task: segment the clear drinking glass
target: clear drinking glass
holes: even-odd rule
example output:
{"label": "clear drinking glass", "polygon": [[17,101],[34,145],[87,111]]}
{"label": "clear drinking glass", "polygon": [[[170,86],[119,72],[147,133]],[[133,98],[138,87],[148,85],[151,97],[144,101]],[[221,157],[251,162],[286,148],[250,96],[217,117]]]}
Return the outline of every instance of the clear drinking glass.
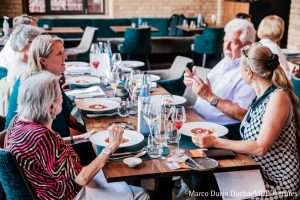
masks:
{"label": "clear drinking glass", "polygon": [[119,73],[114,71],[115,72],[111,72],[110,75],[110,83],[113,90],[113,94],[115,98],[115,91],[120,81]]}
{"label": "clear drinking glass", "polygon": [[179,150],[179,143],[181,136],[180,130],[183,124],[186,120],[186,115],[184,106],[178,106],[180,107],[175,107],[175,108],[172,114],[172,121],[177,131],[177,136],[176,134],[177,140],[176,139],[177,144],[176,151],[175,151],[177,156],[180,156],[181,152],[182,154],[183,152]]}
{"label": "clear drinking glass", "polygon": [[118,113],[120,117],[127,117],[129,116],[130,106],[130,102],[127,100],[125,100],[121,102],[119,107],[118,108]]}
{"label": "clear drinking glass", "polygon": [[117,71],[120,66],[122,62],[121,54],[119,53],[113,53],[112,58],[113,71]]}
{"label": "clear drinking glass", "polygon": [[155,137],[160,128],[156,126],[158,126],[158,121],[160,116],[159,109],[155,106],[150,104],[146,104],[145,106],[144,104],[143,115],[143,116],[145,120],[149,127],[150,133],[148,137],[147,151],[149,156],[153,158],[157,158],[161,156],[162,151],[162,147],[160,143],[157,143]]}
{"label": "clear drinking glass", "polygon": [[183,21],[183,26],[187,27],[188,26],[188,22],[185,18]]}

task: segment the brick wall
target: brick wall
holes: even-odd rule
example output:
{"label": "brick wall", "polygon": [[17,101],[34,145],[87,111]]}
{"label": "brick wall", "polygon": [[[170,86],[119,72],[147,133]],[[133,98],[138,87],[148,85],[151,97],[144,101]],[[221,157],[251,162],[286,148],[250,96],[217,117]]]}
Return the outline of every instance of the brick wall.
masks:
{"label": "brick wall", "polygon": [[0,17],[4,16],[13,17],[19,15],[21,15],[23,12],[22,0],[1,0],[0,7]]}
{"label": "brick wall", "polygon": [[289,22],[288,39],[288,48],[292,49],[296,49],[300,50],[300,19],[300,1],[298,0],[292,0],[291,2],[291,6]]}
{"label": "brick wall", "polygon": [[142,0],[110,0],[113,1],[113,17],[120,18],[125,17],[169,17],[175,13],[181,13],[188,17],[197,17],[200,12],[207,22],[210,22],[210,18],[211,14],[217,14],[217,2],[220,2],[220,0],[146,0],[148,1]]}

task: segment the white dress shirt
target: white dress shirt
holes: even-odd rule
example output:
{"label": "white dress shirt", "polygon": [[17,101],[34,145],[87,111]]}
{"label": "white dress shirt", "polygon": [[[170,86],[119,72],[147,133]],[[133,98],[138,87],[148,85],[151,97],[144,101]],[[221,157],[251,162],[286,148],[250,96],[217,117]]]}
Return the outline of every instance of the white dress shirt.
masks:
{"label": "white dress shirt", "polygon": [[286,57],[283,53],[278,45],[271,40],[266,38],[265,39],[261,39],[260,42],[262,45],[268,47],[272,52],[273,53],[278,55],[279,59],[280,65],[283,69],[286,75],[290,80],[291,76],[288,65],[286,58]]}
{"label": "white dress shirt", "polygon": [[[248,109],[252,101],[256,95],[253,89],[243,81],[241,74],[240,59],[233,60],[225,57],[210,71],[207,77],[210,82],[213,93],[220,98],[226,100],[230,101],[233,103],[237,103],[241,108]],[[204,120],[220,124],[229,124],[239,122],[239,121],[228,116],[213,106],[207,101],[199,97],[198,97],[196,102],[193,108]]]}

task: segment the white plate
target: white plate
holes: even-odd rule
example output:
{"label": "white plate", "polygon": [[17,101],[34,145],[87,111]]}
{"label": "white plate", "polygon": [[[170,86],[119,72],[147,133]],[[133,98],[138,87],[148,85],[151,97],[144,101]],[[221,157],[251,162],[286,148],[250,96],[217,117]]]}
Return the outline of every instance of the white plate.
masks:
{"label": "white plate", "polygon": [[191,131],[192,129],[197,128],[214,129],[215,131],[215,133],[211,135],[214,135],[216,137],[220,137],[226,135],[228,133],[228,129],[225,127],[221,125],[209,122],[191,122],[187,123],[184,123],[181,129],[180,130],[181,133],[187,136],[191,136],[192,132]]}
{"label": "white plate", "polygon": [[[101,112],[113,110],[118,108],[120,104],[120,103],[117,102],[112,100],[109,100],[105,98],[88,98],[86,99],[76,99],[75,102],[77,107],[82,110],[96,112]],[[103,108],[99,108],[99,109],[91,107],[96,105],[100,105],[104,106]]]}
{"label": "white plate", "polygon": [[[160,79],[160,77],[159,76],[150,74],[151,81],[154,82],[161,80]],[[143,74],[137,74],[133,76],[136,76],[134,77],[141,76],[138,78],[142,79]]]}
{"label": "white plate", "polygon": [[78,61],[71,61],[69,62],[65,62],[65,67],[72,67],[70,66],[75,67],[81,67],[88,66],[89,68],[89,63]]}
{"label": "white plate", "polygon": [[300,51],[299,50],[287,49],[281,49],[284,54],[287,55],[296,55],[300,54]]}
{"label": "white plate", "polygon": [[100,79],[96,77],[86,76],[76,76],[74,77],[70,77],[66,78],[66,83],[71,84],[79,85],[84,86],[86,86],[92,84],[100,83]]}
{"label": "white plate", "polygon": [[145,65],[144,62],[136,61],[123,61],[122,64],[123,67],[130,68],[136,68],[141,67]]}
{"label": "white plate", "polygon": [[[119,148],[127,147],[135,145],[143,141],[144,140],[144,136],[140,133],[136,131],[128,130],[124,130],[123,138],[128,140],[128,142],[122,143],[120,144]],[[106,140],[109,136],[108,130],[104,130],[106,131],[100,131],[94,134],[90,137],[90,141],[94,144],[100,146],[107,146],[108,144]]]}
{"label": "white plate", "polygon": [[[174,95],[173,96],[174,102],[172,103],[168,103],[168,102],[165,104],[170,105],[180,105],[185,103],[186,102],[186,98],[180,96]],[[151,100],[159,104],[163,103],[161,101],[163,95],[153,95],[152,97],[151,95]]]}

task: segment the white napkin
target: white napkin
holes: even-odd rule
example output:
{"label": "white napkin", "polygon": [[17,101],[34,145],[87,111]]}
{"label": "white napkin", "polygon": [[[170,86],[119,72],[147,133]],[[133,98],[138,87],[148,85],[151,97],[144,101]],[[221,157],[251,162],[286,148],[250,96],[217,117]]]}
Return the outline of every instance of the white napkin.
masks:
{"label": "white napkin", "polygon": [[239,200],[248,198],[252,196],[256,196],[261,195],[266,191],[263,179],[261,174],[259,170],[249,170],[245,171],[238,171],[232,172],[216,173],[214,174],[216,178],[223,200]]}
{"label": "white napkin", "polygon": [[91,72],[91,68],[87,66],[77,67],[79,66],[69,66],[71,67],[66,67],[65,72],[65,74],[75,75],[76,73],[76,75],[79,74],[90,74]]}
{"label": "white napkin", "polygon": [[66,92],[67,95],[74,98],[88,98],[98,96],[106,95],[103,90],[102,90],[100,86],[91,86],[93,87],[89,87],[85,89],[77,89],[69,91]]}
{"label": "white napkin", "polygon": [[151,88],[157,88],[157,82],[151,82]]}

